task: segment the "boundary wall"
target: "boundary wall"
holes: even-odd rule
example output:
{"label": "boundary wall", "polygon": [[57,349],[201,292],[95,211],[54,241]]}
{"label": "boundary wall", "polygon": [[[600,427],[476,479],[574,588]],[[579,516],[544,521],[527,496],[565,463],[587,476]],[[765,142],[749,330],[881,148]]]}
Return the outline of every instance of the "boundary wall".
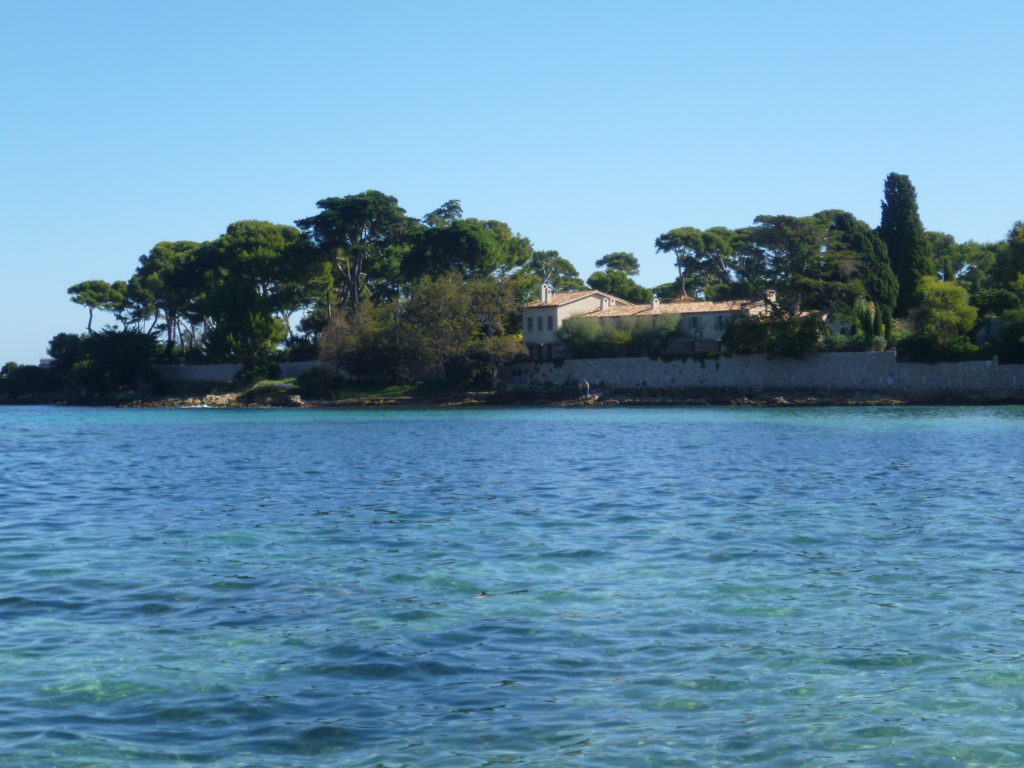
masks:
{"label": "boundary wall", "polygon": [[989,399],[1016,399],[1024,395],[1024,365],[1000,365],[997,359],[954,363],[897,363],[895,352],[871,352],[821,353],[799,360],[751,355],[705,359],[654,360],[647,358],[570,359],[559,362],[525,362],[511,364],[504,369],[502,379],[510,387],[575,387],[585,378],[593,389],[700,390],[717,393],[738,391],[853,393],[894,398],[939,398],[967,396]]}
{"label": "boundary wall", "polygon": [[[195,382],[230,382],[239,371],[243,368],[243,364],[199,364],[183,365],[162,364],[154,366],[163,380],[174,383]],[[286,362],[278,364],[283,377],[294,377],[308,369],[323,364],[318,361],[305,361],[303,362]]]}

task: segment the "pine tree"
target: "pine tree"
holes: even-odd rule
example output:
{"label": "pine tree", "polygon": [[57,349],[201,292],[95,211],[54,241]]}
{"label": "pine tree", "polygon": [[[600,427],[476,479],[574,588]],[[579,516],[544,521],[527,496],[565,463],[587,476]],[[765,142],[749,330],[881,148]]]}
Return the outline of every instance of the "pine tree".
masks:
{"label": "pine tree", "polygon": [[905,316],[914,302],[914,296],[920,282],[924,277],[934,276],[935,272],[931,250],[918,212],[916,192],[908,176],[890,173],[885,180],[881,219],[878,234],[886,244],[893,271],[899,283],[899,290],[896,306],[896,316]]}

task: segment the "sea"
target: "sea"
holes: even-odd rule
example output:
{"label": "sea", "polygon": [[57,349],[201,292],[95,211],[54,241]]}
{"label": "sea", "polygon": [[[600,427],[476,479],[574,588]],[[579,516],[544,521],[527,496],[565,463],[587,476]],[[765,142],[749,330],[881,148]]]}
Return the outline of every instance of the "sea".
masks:
{"label": "sea", "polygon": [[484,409],[474,410],[181,410],[11,406],[0,408],[0,765],[4,768],[292,768],[356,766],[363,768],[845,766],[1024,766],[1024,407]]}

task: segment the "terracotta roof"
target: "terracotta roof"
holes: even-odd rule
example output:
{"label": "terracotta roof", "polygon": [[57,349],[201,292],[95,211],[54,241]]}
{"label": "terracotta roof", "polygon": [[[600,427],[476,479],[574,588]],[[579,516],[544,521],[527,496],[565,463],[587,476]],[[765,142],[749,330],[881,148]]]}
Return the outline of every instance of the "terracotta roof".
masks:
{"label": "terracotta roof", "polygon": [[588,290],[584,291],[571,291],[552,294],[549,301],[545,302],[538,300],[525,304],[524,308],[552,306],[566,304],[593,295],[604,296],[614,300],[618,304],[633,306],[624,300],[606,293],[596,290]]}
{"label": "terracotta roof", "polygon": [[763,302],[755,301],[734,300],[728,301],[699,301],[691,300],[662,303],[652,308],[650,304],[642,305],[616,306],[603,310],[598,310],[582,315],[584,317],[597,317],[649,316],[662,315],[740,312],[760,306]]}

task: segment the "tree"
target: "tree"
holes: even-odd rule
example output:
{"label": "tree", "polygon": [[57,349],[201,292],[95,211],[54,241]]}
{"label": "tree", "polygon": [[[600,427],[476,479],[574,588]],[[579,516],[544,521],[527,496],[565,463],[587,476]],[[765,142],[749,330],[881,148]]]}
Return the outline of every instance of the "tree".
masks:
{"label": "tree", "polygon": [[953,236],[945,233],[933,231],[926,231],[925,236],[932,254],[933,261],[939,278],[944,281],[950,281],[958,279],[966,266],[963,253]]}
{"label": "tree", "polygon": [[921,280],[915,302],[915,308],[911,316],[916,332],[900,341],[896,346],[901,358],[921,362],[955,361],[973,358],[979,351],[967,335],[976,323],[978,315],[977,309],[969,304],[967,290],[954,282],[945,282],[931,275]]}
{"label": "tree", "polygon": [[623,272],[613,269],[603,272],[595,272],[588,279],[588,284],[592,289],[599,290],[612,295],[617,296],[630,302],[639,304],[651,302],[653,295],[652,291],[639,285]]}
{"label": "tree", "polygon": [[806,309],[832,310],[843,304],[852,304],[857,290],[850,282],[852,267],[848,253],[842,249],[829,249],[828,237],[836,212],[830,210],[806,217],[778,215],[756,217],[754,226],[741,230],[735,262],[736,271],[745,287],[745,293],[752,297],[765,297],[769,289],[776,290],[779,304],[791,315],[798,315]]}
{"label": "tree", "polygon": [[436,222],[434,226],[421,229],[410,237],[410,247],[402,262],[402,272],[408,280],[415,280],[426,275],[437,277],[450,271],[467,278],[509,274],[513,269],[526,265],[532,253],[532,247],[527,239],[513,233],[505,222],[469,218]]}
{"label": "tree", "polygon": [[722,337],[722,346],[732,354],[766,354],[769,358],[778,356],[796,358],[801,358],[820,350],[825,331],[824,324],[817,316],[809,315],[800,317],[776,317],[772,318],[752,317],[739,318],[730,323]]}
{"label": "tree", "polygon": [[875,305],[876,313],[886,325],[890,324],[898,295],[898,283],[892,271],[885,245],[869,225],[847,212],[839,211],[834,215],[830,229],[829,248],[834,254],[847,253],[854,260],[856,274],[862,282],[867,296]]}
{"label": "tree", "polygon": [[699,296],[704,296],[716,286],[730,284],[733,278],[732,263],[734,232],[723,227],[715,227],[704,231],[691,227],[682,227],[665,232],[656,239],[655,246],[658,251],[675,253],[679,279],[678,283],[684,297],[689,289]]}
{"label": "tree", "polygon": [[[567,291],[584,290],[586,285],[579,276],[578,272],[571,262],[561,257],[556,249],[555,250],[533,251],[530,259],[525,268],[526,272],[539,278],[538,283],[550,283],[556,292]],[[537,286],[530,292],[535,296]]]}
{"label": "tree", "polygon": [[1017,221],[1008,234],[1004,245],[1000,250],[996,258],[995,269],[997,279],[1004,284],[1010,284],[1024,274],[1024,221]]}
{"label": "tree", "polygon": [[72,302],[87,307],[89,311],[87,326],[87,333],[92,333],[91,327],[94,310],[99,309],[115,312],[119,310],[124,304],[127,285],[123,282],[112,285],[102,280],[88,280],[75,284],[67,289]]}
{"label": "tree", "polygon": [[48,342],[47,355],[55,361],[54,366],[59,369],[68,369],[83,358],[83,337],[76,334],[59,333]]}
{"label": "tree", "polygon": [[74,367],[71,374],[71,383],[83,387],[88,393],[103,394],[123,389],[136,390],[159,377],[152,367],[160,352],[159,343],[150,335],[140,331],[105,329],[82,340],[82,358]]}
{"label": "tree", "polygon": [[448,201],[438,208],[423,217],[422,222],[429,227],[439,227],[449,225],[453,222],[463,218],[463,212],[460,200],[454,199]]}
{"label": "tree", "polygon": [[630,276],[634,276],[638,275],[640,269],[640,265],[638,260],[633,253],[626,252],[616,252],[605,255],[596,261],[596,266],[606,271],[614,269],[622,272]]}
{"label": "tree", "polygon": [[997,272],[996,266],[1001,260],[1001,255],[1006,249],[1006,242],[980,244],[973,241],[968,241],[958,246],[964,266],[961,272],[960,282],[968,287],[972,293],[989,288],[997,287],[994,283]]}
{"label": "tree", "polygon": [[350,311],[357,309],[365,291],[377,299],[396,294],[403,247],[411,233],[421,227],[420,223],[408,216],[395,198],[372,189],[360,194],[318,200],[319,214],[295,222],[308,240],[333,267],[335,281],[342,293],[341,304]]}
{"label": "tree", "polygon": [[453,384],[467,384],[475,380],[492,385],[500,364],[526,352],[517,334],[519,302],[513,281],[488,278],[465,279],[456,272],[424,277],[409,286],[401,298],[376,305],[363,302],[354,313],[342,313],[334,318],[322,336],[321,347],[323,359],[341,364],[357,375],[389,379],[406,379],[425,374],[436,377],[444,376]]}
{"label": "tree", "polygon": [[673,300],[685,296],[685,279],[681,276],[670,282],[657,285],[652,288],[653,294],[663,300]]}
{"label": "tree", "polygon": [[936,272],[929,243],[919,216],[915,190],[908,176],[890,173],[885,180],[881,222],[877,231],[887,248],[893,271],[899,283],[899,292],[896,305],[896,315],[905,316],[914,304],[920,282],[926,277],[934,276]]}
{"label": "tree", "polygon": [[140,257],[139,264],[129,284],[129,294],[141,314],[151,311],[162,315],[166,334],[165,350],[169,356],[172,352],[176,336],[181,343],[183,336],[181,320],[191,306],[201,298],[201,291],[193,261],[201,244],[193,241],[164,241],[157,244],[146,254]]}
{"label": "tree", "polygon": [[969,295],[966,289],[955,283],[939,281],[936,277],[930,276],[923,279],[919,286],[915,324],[920,331],[951,335],[963,335],[973,327],[977,320],[978,310],[969,303]]}
{"label": "tree", "polygon": [[288,333],[288,316],[303,304],[302,284],[317,266],[299,231],[293,227],[261,221],[240,221],[229,225],[225,234],[196,251],[196,266],[202,270],[207,288],[203,302],[205,314],[213,318],[214,324],[204,341],[210,353],[247,358],[265,357],[275,352]]}
{"label": "tree", "polygon": [[1008,311],[1020,309],[1022,305],[1022,297],[1013,291],[1005,288],[992,288],[979,291],[971,295],[971,302],[978,310],[980,316],[998,316]]}

